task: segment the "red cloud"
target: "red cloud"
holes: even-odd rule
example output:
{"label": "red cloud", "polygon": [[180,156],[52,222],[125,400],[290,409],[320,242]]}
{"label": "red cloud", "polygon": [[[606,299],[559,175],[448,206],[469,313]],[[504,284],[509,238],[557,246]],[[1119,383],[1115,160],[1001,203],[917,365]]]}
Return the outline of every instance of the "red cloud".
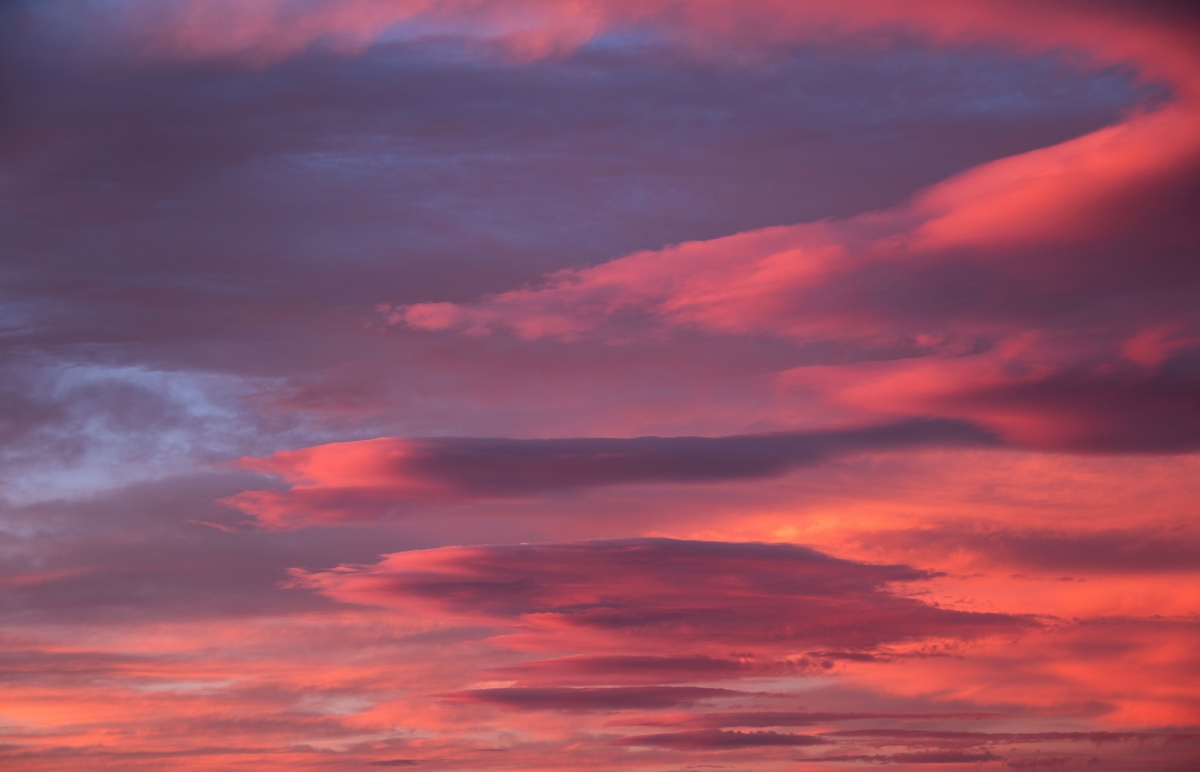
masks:
{"label": "red cloud", "polygon": [[1028,335],[989,352],[964,356],[940,356],[840,367],[797,368],[781,376],[789,386],[819,391],[831,402],[869,414],[939,416],[969,420],[998,434],[1006,443],[1022,447],[1083,452],[1190,452],[1200,446],[1200,349],[1167,357],[1150,366],[1128,362],[1113,350],[1105,353],[1075,352],[1060,341],[1046,341]]}
{"label": "red cloud", "polygon": [[666,718],[618,719],[608,722],[609,726],[684,726],[714,728],[745,727],[784,727],[807,726],[848,721],[873,720],[914,720],[918,721],[939,720],[980,720],[998,717],[1002,714],[981,712],[904,713],[898,712],[806,712],[755,711],[749,712],[705,713]]}
{"label": "red cloud", "polygon": [[700,682],[743,678],[797,676],[823,672],[822,663],[809,657],[774,660],[763,660],[695,655],[690,656],[632,655],[588,656],[584,655],[543,660],[490,670],[487,675],[502,680],[512,679],[523,685],[556,684],[623,684],[652,683],[656,684]]}
{"label": "red cloud", "polygon": [[928,579],[931,574],[904,566],[874,565],[835,559],[810,549],[780,544],[741,544],[653,539],[627,539],[566,544],[444,548],[391,554],[378,565],[319,573],[296,573],[296,583],[343,601],[384,606],[497,626],[539,647],[566,648],[583,641],[591,652],[614,646],[627,653],[660,654],[665,642],[677,652],[709,653],[713,645],[741,647],[779,654],[824,647],[864,651],[887,644],[938,638],[967,639],[1026,630],[1037,625],[1031,620],[1002,614],[970,613],[939,608],[894,592],[895,585]]}
{"label": "red cloud", "polygon": [[657,709],[693,705],[700,701],[746,696],[745,692],[718,688],[679,686],[634,686],[630,687],[577,688],[573,687],[515,687],[467,690],[439,695],[444,699],[453,702],[486,704],[520,710],[554,710],[572,712],[601,712],[628,709]]}
{"label": "red cloud", "polygon": [[[1133,112],[1123,122],[1066,142],[985,164],[934,186],[902,206],[847,219],[771,228],[629,255],[597,266],[559,271],[538,284],[463,304],[425,303],[386,309],[388,321],[426,331],[456,330],[475,336],[507,331],[523,339],[593,337],[615,342],[668,336],[684,330],[880,348],[906,344],[908,356],[883,365],[795,369],[784,379],[803,390],[861,412],[954,417],[974,421],[1020,446],[1086,452],[1186,452],[1200,447],[1200,385],[1195,348],[1200,322],[1195,296],[1200,288],[1194,255],[1200,244],[1193,213],[1200,205],[1194,185],[1200,166],[1200,47],[1187,26],[1171,26],[1150,14],[1137,20],[1117,5],[1088,10],[1060,3],[1003,12],[997,4],[905,3],[901,17],[880,3],[850,2],[827,10],[803,2],[787,9],[769,39],[800,34],[798,20],[826,22],[850,29],[899,22],[941,41],[1010,39],[1033,52],[1063,45],[1104,63],[1122,61],[1170,84],[1174,98],[1163,107]],[[733,12],[718,2],[688,17],[693,35]]]}
{"label": "red cloud", "polygon": [[829,740],[808,735],[778,733],[770,731],[743,732],[718,730],[654,734],[625,737],[614,741],[616,745],[660,747],[683,750],[726,750],[744,748],[771,746],[798,747],[830,744]]}
{"label": "red cloud", "polygon": [[277,475],[294,486],[288,491],[247,491],[221,500],[256,517],[262,524],[278,529],[309,525],[373,521],[405,502],[517,498],[550,491],[636,483],[695,483],[766,478],[849,454],[926,446],[991,445],[990,435],[960,422],[912,420],[894,424],[818,432],[796,432],[711,438],[699,437],[583,438],[532,440],[496,438],[388,438],[332,444],[278,452],[267,458],[244,458],[236,464],[243,469]]}
{"label": "red cloud", "polygon": [[[648,539],[444,548],[387,554],[380,562],[294,576],[327,598],[272,588],[280,566],[360,559],[385,547],[319,543],[327,534],[240,533],[182,526],[171,517],[208,517],[157,490],[144,506],[114,500],[109,513],[56,501],[17,517],[3,537],[16,567],[7,579],[6,721],[0,759],[7,768],[230,769],[392,767],[519,769],[614,769],[712,757],[759,769],[757,758],[900,765],[1004,763],[1017,768],[1190,768],[1198,754],[1190,731],[1090,731],[1092,726],[1189,727],[1197,718],[1196,615],[1154,616],[1174,589],[1152,573],[1193,571],[1191,531],[1003,532],[892,531],[895,545],[992,553],[1000,565],[1133,571],[1160,581],[1125,593],[1144,618],[1036,619],[1000,591],[940,606],[921,589],[948,577],[914,567],[857,562],[790,545]],[[693,332],[841,342],[911,358],[878,364],[790,371],[780,382],[869,416],[934,416],[864,429],[713,438],[380,440],[319,446],[241,462],[244,468],[282,476],[291,490],[247,492],[225,499],[275,528],[371,518],[405,500],[476,500],[623,483],[759,479],[854,452],[928,445],[1012,445],[1079,452],[1187,452],[1198,442],[1196,173],[1200,166],[1200,71],[1194,30],[1111,4],[1032,0],[662,1],[453,0],[449,2],[220,0],[108,3],[98,13],[51,0],[43,5],[126,42],[114,58],[235,60],[262,67],[321,43],[356,51],[404,21],[402,34],[471,37],[518,57],[549,55],[634,23],[663,24],[698,53],[762,51],[774,44],[877,30],[947,45],[988,43],[1022,55],[1071,50],[1096,65],[1127,64],[1173,87],[1172,101],[1083,138],[976,168],[890,211],[692,243],[549,276],[543,285],[462,304],[432,303],[387,309],[388,317],[418,329],[570,340],[588,336],[619,342]],[[719,713],[641,716],[620,725],[670,728],[616,740],[597,713],[691,708],[722,700],[750,703]],[[20,320],[9,337],[105,360],[103,327],[75,346],[59,330]],[[83,209],[103,229],[117,229],[134,208],[117,185],[72,178],[70,196],[117,198],[121,218]],[[82,230],[67,233],[103,269],[124,277],[162,263],[157,247],[119,270]],[[61,283],[90,286],[73,262],[39,241],[30,248]],[[764,694],[761,678],[796,685],[822,710],[758,710],[797,695]],[[797,734],[774,729],[851,720],[913,723]],[[785,513],[789,523],[851,521],[862,511]],[[186,201],[153,195],[153,213],[171,230]],[[932,722],[969,717],[995,722],[995,731],[954,732]],[[121,306],[172,303],[132,287]],[[76,169],[97,159],[74,149],[51,162]],[[1022,722],[1082,727],[1081,731],[1016,731]],[[540,662],[508,665],[522,648],[554,656]],[[396,550],[409,538],[379,529],[370,536]],[[477,675],[517,680],[507,687],[472,682]],[[638,534],[656,531],[644,501]],[[43,154],[40,122],[24,141]],[[182,329],[165,324],[153,331],[173,343]],[[862,517],[864,533],[896,512]],[[262,316],[278,320],[281,307],[263,302]],[[1085,479],[1071,490],[1080,509]]]}

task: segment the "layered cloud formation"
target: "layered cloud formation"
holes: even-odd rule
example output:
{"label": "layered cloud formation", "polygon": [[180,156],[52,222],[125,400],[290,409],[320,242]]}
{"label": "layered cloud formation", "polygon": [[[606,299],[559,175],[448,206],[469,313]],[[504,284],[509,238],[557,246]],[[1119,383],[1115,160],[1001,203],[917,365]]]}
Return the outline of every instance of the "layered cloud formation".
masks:
{"label": "layered cloud formation", "polygon": [[842,455],[928,446],[989,446],[993,440],[987,433],[955,421],[917,420],[866,428],[705,438],[695,437],[586,438],[538,440],[455,438],[395,439],[389,438],[334,444],[277,453],[266,459],[243,458],[236,464],[244,469],[280,476],[294,485],[289,491],[246,491],[222,501],[257,517],[263,524],[276,528],[372,520],[419,501],[523,498],[540,493],[642,483],[702,483],[777,477],[794,468],[816,465]]}
{"label": "layered cloud formation", "polygon": [[[787,545],[731,544],[645,539],[574,544],[479,548],[445,548],[437,551],[393,554],[369,571],[299,576],[297,581],[345,601],[387,604],[432,603],[443,614],[507,620],[531,626],[530,636],[543,624],[554,628],[555,646],[576,630],[585,635],[589,646],[627,651],[667,644],[676,651],[724,645],[736,650],[748,647],[791,650],[806,646],[833,650],[870,651],[884,644],[931,638],[965,638],[1024,629],[1033,623],[1012,617],[941,609],[885,591],[888,584],[929,578],[928,574],[902,566],[877,566],[837,560],[809,549]],[[607,645],[601,639],[610,636],[618,639]]]}
{"label": "layered cloud formation", "polygon": [[1200,20],[1187,3],[1051,0],[548,2],[541,0],[126,0],[85,5],[49,0],[0,6],[2,297],[0,455],[0,604],[0,767],[16,770],[749,770],[1192,770],[1200,756],[1200,533],[1194,519],[1200,484]]}

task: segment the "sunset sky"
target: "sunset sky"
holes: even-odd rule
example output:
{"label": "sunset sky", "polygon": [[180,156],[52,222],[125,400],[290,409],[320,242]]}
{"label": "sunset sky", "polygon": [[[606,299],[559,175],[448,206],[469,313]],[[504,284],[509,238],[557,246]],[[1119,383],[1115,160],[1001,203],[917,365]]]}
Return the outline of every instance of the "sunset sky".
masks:
{"label": "sunset sky", "polygon": [[1114,0],[11,0],[0,6],[0,342],[0,767],[6,771],[333,772],[349,771],[836,772],[1191,772],[1200,768],[1200,14],[1186,2]]}

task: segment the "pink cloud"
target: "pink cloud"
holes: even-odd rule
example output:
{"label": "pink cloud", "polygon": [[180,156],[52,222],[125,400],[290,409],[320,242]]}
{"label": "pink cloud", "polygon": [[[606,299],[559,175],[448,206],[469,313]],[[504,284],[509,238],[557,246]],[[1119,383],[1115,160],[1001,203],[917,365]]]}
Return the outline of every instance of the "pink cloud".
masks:
{"label": "pink cloud", "polygon": [[[1190,110],[1175,106],[1064,144],[992,163],[934,187],[907,206],[891,212],[866,214],[846,221],[774,228],[627,256],[595,267],[560,271],[538,286],[506,292],[469,305],[421,304],[386,312],[388,320],[427,330],[459,329],[475,335],[506,329],[523,338],[600,336],[614,341],[686,327],[724,334],[763,334],[803,340],[943,337],[954,327],[1007,334],[1015,327],[1045,324],[1048,297],[1077,304],[1085,291],[1090,304],[1141,282],[1123,273],[1145,268],[1126,265],[1080,282],[1077,274],[1114,240],[1136,235],[1135,248],[1152,251],[1194,241],[1194,233],[1144,233],[1152,213],[1140,212],[1131,197],[1145,195],[1141,188],[1174,184],[1179,169],[1200,166],[1200,119]],[[887,297],[887,284],[904,288],[906,279],[936,279],[971,266],[996,288],[985,288],[982,306],[939,308],[923,295]],[[1036,291],[1022,287],[1037,278]],[[1176,315],[1181,308],[1161,309]]]}
{"label": "pink cloud", "polygon": [[921,0],[900,7],[882,0],[852,0],[832,6],[816,1],[781,3],[765,0],[751,4],[714,0],[679,9],[665,0],[646,2],[615,0],[584,4],[528,0],[513,2],[470,0],[433,4],[423,0],[347,0],[318,4],[262,0],[206,2],[187,0],[156,4],[138,0],[127,0],[99,15],[119,38],[133,38],[159,55],[190,57],[242,57],[268,63],[295,54],[322,39],[340,40],[347,51],[357,52],[399,24],[416,22],[409,32],[507,40],[511,51],[522,56],[546,56],[576,47],[599,34],[639,23],[660,24],[702,52],[761,47],[779,42],[839,38],[861,33],[918,34],[934,44],[959,46],[989,42],[1022,53],[1070,48],[1084,52],[1095,62],[1107,64],[1142,57],[1149,59],[1148,75],[1158,77],[1186,70],[1195,64],[1186,49],[1190,33],[1185,26],[1173,24],[1173,15],[1134,10],[1120,3],[1090,4],[987,0],[969,4],[943,0]]}
{"label": "pink cloud", "polygon": [[[871,275],[881,270],[907,272],[963,255],[946,256],[945,250],[969,250],[972,259],[1004,259],[998,277],[1037,277],[1055,282],[1072,281],[1078,269],[1091,261],[1086,248],[1134,232],[1142,249],[1157,247],[1165,234],[1145,232],[1146,219],[1159,216],[1161,206],[1144,207],[1147,191],[1171,186],[1200,163],[1200,120],[1195,101],[1200,83],[1200,62],[1191,40],[1179,30],[1144,20],[1138,25],[1121,13],[1084,13],[1067,5],[1046,4],[1025,14],[1000,13],[998,4],[909,3],[900,16],[878,3],[841,3],[835,11],[805,3],[791,8],[777,34],[789,35],[802,20],[835,20],[851,27],[902,23],[945,38],[1010,38],[1035,50],[1066,45],[1107,63],[1128,60],[1149,76],[1167,78],[1176,92],[1176,103],[1156,111],[1132,115],[1122,123],[1055,146],[992,162],[934,186],[905,206],[883,213],[867,213],[840,223],[825,222],[770,229],[632,255],[591,268],[565,270],[548,276],[542,285],[502,293],[471,304],[423,303],[386,312],[391,321],[426,330],[460,329],[475,335],[505,329],[523,338],[598,336],[619,340],[630,334],[621,319],[638,319],[638,329],[689,327],[723,333],[776,335],[795,338],[866,337],[883,333],[933,334],[950,319],[935,319],[932,329],[916,327],[893,307],[873,308],[863,290],[870,290]],[[721,19],[726,9],[715,3],[696,15]],[[1042,12],[1062,24],[1052,29],[1034,22]],[[1190,236],[1177,230],[1164,236],[1167,242]],[[1027,259],[1012,250],[1037,246]]]}
{"label": "pink cloud", "polygon": [[[1199,246],[1188,210],[1197,205],[1190,182],[1200,168],[1200,60],[1187,33],[1147,17],[1136,23],[1118,8],[1087,14],[1065,4],[1044,11],[1065,24],[1053,30],[1031,23],[1040,11],[1002,16],[988,3],[963,8],[931,3],[907,7],[904,21],[943,41],[972,36],[1009,38],[1038,52],[1053,41],[1105,62],[1121,60],[1171,84],[1175,99],[1159,109],[1133,112],[1121,123],[1063,143],[985,164],[932,187],[902,206],[846,219],[772,228],[633,254],[597,266],[559,271],[538,283],[464,304],[432,303],[385,308],[387,321],[412,328],[482,336],[504,331],[524,340],[597,338],[614,343],[667,339],[681,331],[740,336],[769,336],[807,343],[832,341],[880,350],[905,342],[921,357],[876,364],[793,369],[782,380],[831,404],[866,414],[941,416],[970,420],[1023,447],[1089,452],[1186,452],[1196,448],[1200,430],[1193,348],[1200,322],[1193,299],[1198,277],[1187,255]],[[795,18],[834,20],[849,26],[900,21],[876,5],[851,3],[832,13],[798,6]],[[1176,276],[1178,291],[1163,292],[1161,277]]]}
{"label": "pink cloud", "polygon": [[749,732],[710,730],[640,735],[625,737],[613,741],[616,745],[662,747],[683,750],[725,750],[754,747],[804,747],[830,744],[828,740],[809,735],[782,733],[771,731],[753,731]]}
{"label": "pink cloud", "polygon": [[653,686],[559,687],[508,687],[466,690],[438,695],[449,702],[486,704],[514,710],[548,710],[572,712],[607,712],[632,709],[639,710],[690,707],[700,702],[749,696],[745,693],[727,689],[689,686]]}
{"label": "pink cloud", "polygon": [[873,565],[834,559],[813,550],[788,545],[715,543],[654,539],[631,539],[564,544],[448,548],[391,554],[374,567],[347,567],[329,572],[296,574],[295,583],[345,602],[376,605],[501,627],[517,640],[538,648],[586,645],[589,650],[617,649],[658,655],[665,640],[678,652],[710,653],[712,645],[751,648],[767,653],[801,654],[815,647],[867,651],[885,644],[942,638],[963,639],[1018,632],[1037,626],[1034,621],[1016,616],[961,612],[938,608],[892,591],[893,585],[930,579],[929,573],[902,566]]}
{"label": "pink cloud", "polygon": [[1200,377],[1193,372],[1195,353],[1179,357],[1177,362],[1156,361],[1152,367],[1131,363],[1114,351],[1098,356],[1086,351],[1072,352],[1069,345],[1026,336],[981,354],[966,356],[941,356],[839,367],[799,368],[782,375],[783,383],[825,394],[830,401],[868,414],[937,416],[966,419],[995,432],[1008,443],[1025,447],[1083,452],[1189,452],[1200,446]]}
{"label": "pink cloud", "polygon": [[656,483],[704,483],[777,477],[792,469],[820,464],[843,455],[932,445],[953,447],[991,444],[990,435],[958,422],[920,420],[819,432],[796,432],[711,438],[701,437],[581,438],[524,440],[500,438],[383,438],[280,451],[267,458],[244,458],[235,464],[242,469],[280,476],[292,486],[288,491],[247,491],[222,499],[223,503],[252,515],[267,527],[279,529],[325,524],[372,522],[408,503],[516,499],[539,494],[621,484]]}
{"label": "pink cloud", "polygon": [[[675,38],[696,58],[731,56],[751,64],[776,44],[855,37],[989,48],[1022,57],[1070,50],[1090,67],[1129,66],[1173,89],[1167,103],[1129,112],[1116,126],[964,172],[889,210],[690,242],[550,274],[541,283],[463,303],[389,304],[377,312],[407,336],[454,343],[422,360],[335,366],[275,403],[282,424],[298,404],[350,415],[408,386],[400,372],[445,356],[466,360],[501,336],[517,339],[478,367],[485,413],[505,410],[502,377],[542,395],[564,390],[563,371],[592,384],[569,408],[593,417],[505,419],[528,437],[587,422],[595,434],[633,434],[671,423],[641,391],[620,424],[598,403],[629,390],[607,359],[576,365],[603,341],[652,359],[683,336],[703,341],[671,361],[706,359],[701,375],[727,369],[702,342],[836,345],[829,359],[772,354],[753,378],[777,390],[727,398],[721,412],[690,400],[706,383],[652,399],[685,402],[670,419],[732,426],[720,437],[397,438],[318,444],[243,460],[186,497],[178,480],[85,501],[50,501],[15,513],[2,535],[9,564],[0,574],[8,620],[0,649],[0,764],[7,769],[306,770],[369,768],[560,770],[674,769],[715,763],[746,769],[939,765],[1021,769],[1190,769],[1197,757],[1195,457],[1200,441],[1195,176],[1200,166],[1200,67],[1194,28],[1125,4],[988,0],[800,2],[496,2],[212,0],[44,7],[109,45],[108,58],[163,69],[271,68],[316,46],[357,53],[379,41],[453,38],[468,52],[526,60],[558,56],[614,30]],[[86,417],[105,432],[126,422],[175,438],[192,424],[144,410],[150,391],[111,394]],[[289,429],[230,446],[224,457],[329,438]],[[471,433],[432,378],[428,426]],[[512,350],[539,339],[558,367],[536,372]],[[364,324],[353,336],[323,339],[329,349],[389,338]],[[137,288],[119,290],[121,308],[172,303]],[[253,311],[273,327],[290,310],[256,294]],[[218,498],[266,528],[239,529],[210,504]],[[30,323],[14,332],[66,350],[65,338]],[[437,515],[378,525],[389,514],[433,503]],[[84,391],[56,403],[14,402],[51,413],[88,402]],[[147,208],[171,223],[178,201],[153,195]],[[354,431],[413,431],[403,421],[373,427],[368,409]],[[251,472],[279,477],[278,490],[248,490]],[[256,378],[262,337],[239,356]],[[172,350],[184,327],[154,329]],[[80,347],[90,353],[108,332],[89,330]],[[271,263],[254,280],[291,281]],[[95,177],[68,188],[114,192]],[[67,271],[51,283],[92,285]],[[290,335],[324,335],[311,320]],[[427,547],[502,539],[505,545]],[[613,531],[630,538],[578,541]]]}
{"label": "pink cloud", "polygon": [[902,712],[870,712],[760,711],[752,712],[745,711],[724,713],[716,712],[653,717],[641,719],[616,719],[608,723],[612,726],[680,726],[713,728],[752,727],[787,727],[821,725],[851,721],[870,721],[883,719],[906,721],[947,720],[980,720],[999,717],[1003,714],[975,711],[926,713]]}

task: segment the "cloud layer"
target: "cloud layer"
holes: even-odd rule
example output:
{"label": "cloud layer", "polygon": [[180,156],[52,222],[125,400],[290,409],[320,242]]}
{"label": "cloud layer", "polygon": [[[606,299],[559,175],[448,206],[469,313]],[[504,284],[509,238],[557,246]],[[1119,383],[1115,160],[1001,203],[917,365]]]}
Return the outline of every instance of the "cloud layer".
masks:
{"label": "cloud layer", "polygon": [[882,426],[815,432],[797,432],[710,438],[694,437],[589,438],[528,440],[497,438],[384,438],[279,452],[266,459],[245,458],[236,463],[240,468],[279,476],[293,485],[289,491],[248,491],[223,499],[223,503],[253,515],[267,527],[282,528],[345,522],[369,522],[410,502],[520,498],[541,493],[636,483],[707,483],[777,477],[792,469],[816,465],[844,455],[931,446],[988,446],[994,442],[988,434],[960,421],[914,420]]}
{"label": "cloud layer", "polygon": [[102,3],[21,0],[0,4],[0,251],[0,607],[0,767],[17,772],[116,769],[161,772],[400,769],[533,771],[881,769],[1185,772],[1200,758],[1200,535],[1194,517],[1200,494],[1200,229],[1200,16],[1173,0],[788,0],[593,0],[108,0]]}
{"label": "cloud layer", "polygon": [[806,548],[787,545],[709,543],[656,539],[633,539],[583,543],[484,547],[448,547],[433,551],[396,553],[368,569],[297,575],[295,582],[344,601],[417,609],[431,605],[444,614],[525,627],[534,638],[542,626],[555,633],[613,639],[612,646],[658,646],[667,639],[675,649],[697,646],[762,647],[765,652],[790,653],[807,648],[869,651],[886,644],[933,638],[967,638],[1022,630],[1037,625],[1033,620],[997,614],[971,613],[939,608],[892,593],[891,584],[929,579],[931,574],[904,566],[870,565],[835,559]]}

